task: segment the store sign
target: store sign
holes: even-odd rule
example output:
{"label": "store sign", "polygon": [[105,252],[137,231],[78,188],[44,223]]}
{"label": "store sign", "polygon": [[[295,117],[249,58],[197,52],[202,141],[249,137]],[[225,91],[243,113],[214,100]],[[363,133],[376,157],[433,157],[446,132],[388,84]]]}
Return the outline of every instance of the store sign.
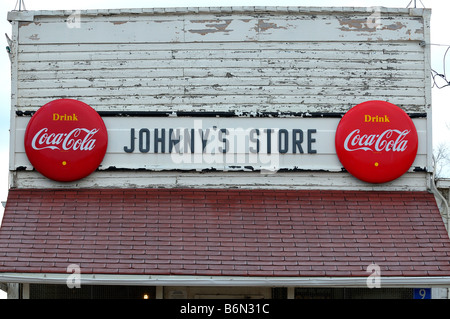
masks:
{"label": "store sign", "polygon": [[334,140],[334,130],[329,128],[337,125],[336,119],[302,118],[187,117],[109,117],[104,119],[108,127],[111,144],[108,150],[108,155],[102,165],[116,168],[160,170],[209,170],[232,171],[254,171],[275,172],[280,170],[307,169],[321,169],[335,166],[339,163],[334,153],[334,145],[329,142]]}
{"label": "store sign", "polygon": [[80,101],[69,99],[59,99],[48,103],[40,108],[31,119],[26,127],[24,144],[27,156],[33,167],[43,175],[53,180],[60,181],[74,181],[85,177],[92,173],[101,163],[105,155],[108,143],[108,135],[104,122],[97,112],[88,105]]}
{"label": "store sign", "polygon": [[256,154],[261,153],[270,154],[275,153],[279,154],[292,153],[304,154],[302,153],[314,154],[318,152],[313,148],[316,141],[315,135],[318,131],[315,129],[308,129],[305,131],[301,129],[257,128],[246,129],[234,128],[217,128],[216,126],[212,128],[199,129],[189,128],[141,128],[138,130],[134,128],[130,128],[130,141],[128,146],[124,146],[124,152],[129,153],[137,152],[144,153],[168,153],[189,154],[197,152],[204,154],[225,154],[231,152],[252,153]]}
{"label": "store sign", "polygon": [[[417,148],[416,126],[420,141],[426,141],[426,119],[414,119],[414,123],[397,107],[380,108],[385,102],[378,102],[376,109],[355,107],[341,119],[336,117],[222,117],[158,116],[107,116],[100,118],[97,112],[82,102],[71,100],[56,100],[40,108],[32,118],[25,116],[16,116],[15,154],[12,169],[29,170],[34,168],[46,176],[58,181],[72,181],[88,175],[97,168],[101,170],[197,171],[257,171],[268,174],[283,171],[312,171],[341,172],[343,164],[348,171],[364,180],[382,183],[378,178],[396,178],[385,174],[392,172],[399,176],[411,166],[411,160],[417,168],[426,166],[426,143],[421,143],[416,159],[412,153],[405,161],[402,156]],[[372,179],[362,176],[372,173]]]}
{"label": "store sign", "polygon": [[358,179],[372,183],[382,183],[391,181],[403,175],[411,166],[415,160],[418,148],[418,136],[415,125],[407,114],[401,109],[395,105],[384,101],[368,101],[355,106],[344,115],[339,124],[336,131],[335,141],[336,153],[345,169]]}

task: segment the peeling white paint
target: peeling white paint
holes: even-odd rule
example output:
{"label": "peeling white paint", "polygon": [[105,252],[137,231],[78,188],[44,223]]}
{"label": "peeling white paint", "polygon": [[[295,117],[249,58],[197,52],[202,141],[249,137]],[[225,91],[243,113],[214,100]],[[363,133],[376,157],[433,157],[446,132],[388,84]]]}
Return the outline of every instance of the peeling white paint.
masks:
{"label": "peeling white paint", "polygon": [[[390,9],[380,8],[380,23],[372,24],[367,20],[372,12],[366,8],[297,8],[235,7],[229,8],[189,8],[102,10],[80,11],[80,24],[75,28],[67,28],[66,19],[74,12],[64,11],[41,11],[8,14],[9,19],[20,22],[14,35],[16,52],[12,66],[15,72],[13,92],[17,92],[13,111],[34,111],[51,100],[61,98],[79,99],[100,111],[140,111],[165,112],[176,118],[180,112],[227,112],[238,117],[259,115],[265,113],[291,118],[291,113],[306,115],[317,113],[342,113],[361,102],[376,99],[389,101],[412,113],[427,113],[430,107],[429,66],[427,62],[427,50],[420,43],[429,41],[427,14],[424,10]],[[36,175],[17,171],[11,183],[19,186],[35,182],[21,179]],[[103,172],[106,179],[98,182],[102,185],[115,185],[113,172]],[[319,175],[318,184],[330,183],[328,176],[312,173],[311,178]],[[419,157],[420,166],[425,166],[427,154],[425,149]],[[336,186],[355,181],[347,178],[332,183]],[[338,172],[329,176],[340,179]],[[12,136],[14,147],[20,148]],[[14,169],[21,165],[12,161]],[[425,132],[425,144],[429,139]]]}

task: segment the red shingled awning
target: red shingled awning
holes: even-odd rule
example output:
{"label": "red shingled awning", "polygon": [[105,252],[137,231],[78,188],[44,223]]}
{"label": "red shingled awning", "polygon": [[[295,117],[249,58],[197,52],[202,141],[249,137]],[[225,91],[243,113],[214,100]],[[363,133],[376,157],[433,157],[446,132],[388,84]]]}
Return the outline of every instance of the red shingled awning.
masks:
{"label": "red shingled awning", "polygon": [[139,275],[299,277],[304,278],[331,277],[368,278],[367,266],[373,263],[380,265],[381,277],[450,277],[450,242],[433,195],[426,192],[307,191],[299,190],[177,189],[10,189],[0,233],[0,274],[28,273],[41,274],[67,274],[67,265],[78,264],[83,274]]}

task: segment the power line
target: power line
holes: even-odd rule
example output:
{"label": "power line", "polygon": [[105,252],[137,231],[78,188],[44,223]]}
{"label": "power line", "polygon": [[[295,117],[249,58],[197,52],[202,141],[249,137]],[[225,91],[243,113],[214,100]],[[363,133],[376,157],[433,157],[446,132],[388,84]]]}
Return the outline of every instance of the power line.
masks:
{"label": "power line", "polygon": [[22,7],[23,5],[23,10],[27,10],[26,9],[25,5],[24,0],[17,0],[16,3],[14,10],[16,10],[18,5],[19,5],[19,7],[18,11],[22,11]]}
{"label": "power line", "polygon": [[[450,82],[447,78],[446,73],[446,56],[450,49],[450,45],[447,45],[447,48],[444,54],[443,59],[443,74],[438,72],[431,68],[431,75],[433,80],[433,84],[432,87],[436,87],[439,89],[441,89],[445,87],[450,86]],[[438,83],[437,83],[436,78],[441,79],[445,82],[445,84],[440,86]]]}
{"label": "power line", "polygon": [[[427,43],[423,42],[423,46],[429,45],[430,46],[440,46],[447,47],[444,54],[443,59],[443,73],[438,72],[432,68],[431,67],[431,60],[429,63],[430,65],[431,75],[433,82],[432,88],[435,87],[439,89],[441,89],[445,87],[450,86],[450,82],[447,78],[446,71],[446,57],[448,53],[450,50],[450,44],[434,43]],[[440,85],[438,84],[437,79],[440,79],[441,84],[443,80],[445,83],[444,85]]]}
{"label": "power line", "polygon": [[[414,8],[417,8],[417,0],[411,0],[407,6],[407,9],[414,1]],[[422,4],[423,8],[425,8],[425,7],[421,0],[418,1]]]}

